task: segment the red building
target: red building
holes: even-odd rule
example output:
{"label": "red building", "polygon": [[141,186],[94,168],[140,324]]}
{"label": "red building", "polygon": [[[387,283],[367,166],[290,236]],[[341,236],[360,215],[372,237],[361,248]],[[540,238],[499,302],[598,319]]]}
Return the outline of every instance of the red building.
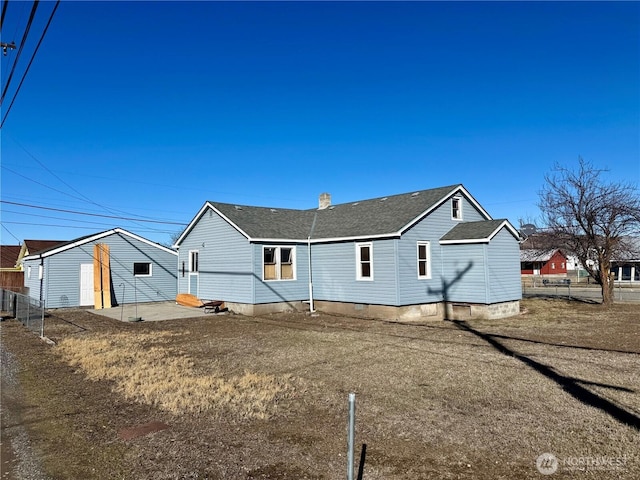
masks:
{"label": "red building", "polygon": [[524,249],[520,251],[521,265],[521,274],[526,275],[566,275],[567,271],[567,257],[560,249]]}

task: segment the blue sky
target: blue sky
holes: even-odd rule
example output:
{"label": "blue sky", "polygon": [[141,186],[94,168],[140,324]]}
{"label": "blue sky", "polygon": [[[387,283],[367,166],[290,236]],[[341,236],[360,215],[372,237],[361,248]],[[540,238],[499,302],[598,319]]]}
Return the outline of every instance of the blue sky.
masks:
{"label": "blue sky", "polygon": [[[333,204],[462,183],[494,218],[536,219],[537,194],[554,162],[574,166],[579,156],[610,171],[610,179],[640,183],[640,3],[544,2],[316,2],[62,2],[2,128],[2,244],[18,243],[16,239],[70,239],[119,226],[164,244],[187,224],[206,200],[284,208],[315,208],[320,192],[331,192]],[[1,40],[20,42],[32,3],[10,1]],[[41,2],[14,76],[20,78],[55,3]],[[71,214],[32,206],[175,223],[166,224]],[[2,60],[2,87],[17,53],[11,50]],[[13,79],[7,97],[12,96],[18,81]],[[1,105],[4,117],[9,100]]]}

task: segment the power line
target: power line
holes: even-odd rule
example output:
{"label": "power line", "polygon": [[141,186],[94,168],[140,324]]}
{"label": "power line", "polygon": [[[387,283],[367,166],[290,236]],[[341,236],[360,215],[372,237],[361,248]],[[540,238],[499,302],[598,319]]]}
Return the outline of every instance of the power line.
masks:
{"label": "power line", "polygon": [[[11,221],[9,222],[2,222],[9,224],[22,225],[39,226],[54,227],[80,229],[95,231],[95,227],[85,226],[68,225],[58,224],[51,224],[39,223],[23,222]],[[171,231],[158,231],[154,229],[137,229],[137,231],[143,231],[151,233],[158,233],[171,234],[175,232]]]}
{"label": "power line", "polygon": [[6,0],[3,2],[2,11],[0,22],[0,32],[2,29],[3,24],[4,26],[4,21],[9,0]]}
{"label": "power line", "polygon": [[21,243],[20,239],[19,239],[3,224],[7,222],[3,222],[2,227],[3,228],[14,238],[19,242],[17,243]]}
{"label": "power line", "polygon": [[[17,145],[30,157],[51,175],[70,189],[80,195],[84,201],[97,206],[112,214],[118,213],[123,214],[127,214],[127,212],[115,209],[109,208],[92,200],[88,197],[66,182],[51,170],[34,155],[30,152],[20,143],[14,137],[10,136],[13,141]],[[22,177],[48,188],[54,189],[53,188],[26,177]],[[55,190],[64,194],[80,200],[80,198],[71,195],[66,192]],[[16,171],[10,170],[13,173],[19,175]],[[143,216],[139,216],[140,218],[144,218]],[[138,224],[136,225],[140,226],[142,225]]]}
{"label": "power line", "polygon": [[[9,105],[0,125],[0,130],[5,122],[8,115],[25,79],[28,72],[38,50],[51,23],[54,15],[60,3],[60,0],[57,0],[48,21],[42,34],[38,42],[25,71]],[[17,57],[16,62],[17,64]],[[8,81],[7,84],[8,87]]]}
{"label": "power line", "polygon": [[63,191],[47,185],[37,181],[13,170],[9,168],[2,164],[0,167],[6,170],[31,182],[39,185],[54,191],[78,200],[85,201],[80,197],[75,196]]}
{"label": "power line", "polygon": [[7,79],[7,81],[0,97],[0,106],[4,100],[6,94],[8,89],[22,52],[32,24],[37,9],[39,4],[39,0],[35,0],[26,26],[23,35],[20,45],[11,70]]}
{"label": "power line", "polygon": [[165,224],[185,226],[188,224],[179,222],[155,220],[134,218],[116,216],[92,213],[88,213],[71,210],[54,208],[22,203],[8,201],[6,200],[0,200],[0,203],[2,203],[31,208],[62,212],[64,213],[77,214],[81,215],[116,219],[120,220],[144,222],[148,223]]}

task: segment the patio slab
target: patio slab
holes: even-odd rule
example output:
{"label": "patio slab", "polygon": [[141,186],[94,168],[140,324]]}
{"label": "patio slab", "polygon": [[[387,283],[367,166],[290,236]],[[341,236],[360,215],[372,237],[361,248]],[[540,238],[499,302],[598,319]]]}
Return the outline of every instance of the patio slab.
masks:
{"label": "patio slab", "polygon": [[188,307],[176,304],[173,300],[164,302],[157,302],[145,303],[120,305],[109,309],[87,310],[94,314],[124,321],[133,321],[129,319],[140,318],[144,321],[155,321],[188,318],[217,315],[213,313],[205,313],[203,308]]}

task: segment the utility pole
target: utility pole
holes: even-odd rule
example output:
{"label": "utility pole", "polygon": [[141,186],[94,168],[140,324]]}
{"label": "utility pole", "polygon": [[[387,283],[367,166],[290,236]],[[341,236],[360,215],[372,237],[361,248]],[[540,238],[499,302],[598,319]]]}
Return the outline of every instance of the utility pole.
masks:
{"label": "utility pole", "polygon": [[11,43],[7,43],[3,42],[0,43],[0,48],[2,49],[3,55],[4,56],[6,56],[9,49],[13,50],[17,49],[16,48],[15,42],[12,41]]}

